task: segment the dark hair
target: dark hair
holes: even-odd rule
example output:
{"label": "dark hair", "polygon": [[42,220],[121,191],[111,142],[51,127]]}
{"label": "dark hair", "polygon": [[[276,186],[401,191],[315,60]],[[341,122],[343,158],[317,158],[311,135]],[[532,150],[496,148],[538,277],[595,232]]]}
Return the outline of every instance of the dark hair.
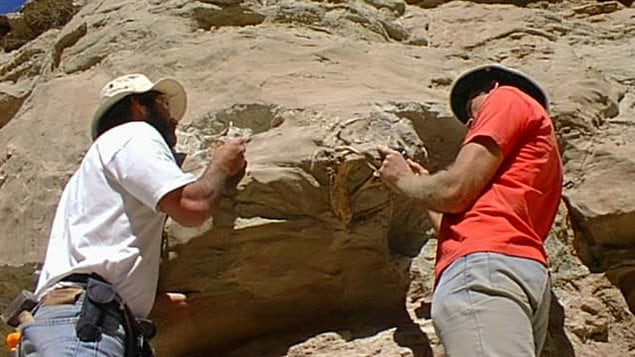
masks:
{"label": "dark hair", "polygon": [[486,93],[493,89],[497,83],[496,79],[491,81],[485,81],[477,83],[475,83],[468,94],[467,98],[470,99],[482,93]]}
{"label": "dark hair", "polygon": [[468,116],[470,116],[472,101],[474,98],[482,93],[487,93],[491,91],[496,85],[497,81],[493,80],[491,81],[486,81],[475,83],[473,87],[470,90],[468,94],[467,99],[465,103],[466,108],[465,109]]}
{"label": "dark hair", "polygon": [[156,100],[156,97],[162,93],[155,91],[150,91],[139,94],[132,94],[125,97],[120,100],[108,109],[100,118],[98,124],[96,138],[108,130],[130,121],[132,117],[131,108],[132,98],[136,98],[139,103],[147,107],[152,108]]}

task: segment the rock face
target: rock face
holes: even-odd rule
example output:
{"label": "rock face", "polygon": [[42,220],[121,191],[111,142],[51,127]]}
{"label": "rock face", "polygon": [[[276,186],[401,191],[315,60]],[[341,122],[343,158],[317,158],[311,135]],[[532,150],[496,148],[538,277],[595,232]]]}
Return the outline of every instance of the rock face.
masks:
{"label": "rock face", "polygon": [[[507,1],[465,2],[382,0],[350,1],[204,0],[61,2],[35,0],[20,14],[0,19],[0,121],[0,255],[5,266],[0,269],[0,303],[3,307],[20,288],[32,288],[34,266],[44,255],[49,227],[60,192],[90,144],[88,126],[100,87],[114,76],[138,71],[157,79],[165,75],[179,79],[189,92],[189,110],[179,129],[180,150],[189,154],[184,168],[199,173],[209,160],[208,149],[227,129],[238,128],[250,134],[247,174],[223,201],[221,212],[202,229],[186,229],[171,223],[159,288],[187,293],[193,310],[176,315],[154,311],[160,330],[155,345],[160,356],[196,354],[295,356],[421,356],[444,355],[428,316],[435,242],[423,213],[405,199],[391,195],[372,175],[378,144],[400,145],[434,172],[451,163],[465,131],[448,110],[447,96],[452,79],[471,66],[495,61],[521,69],[539,81],[548,92],[566,167],[565,201],[547,244],[554,282],[550,332],[543,356],[628,355],[635,351],[635,205],[633,122],[635,114],[634,11],[624,2],[567,1],[544,3]],[[65,11],[39,28],[21,26],[29,12],[56,3]]]}

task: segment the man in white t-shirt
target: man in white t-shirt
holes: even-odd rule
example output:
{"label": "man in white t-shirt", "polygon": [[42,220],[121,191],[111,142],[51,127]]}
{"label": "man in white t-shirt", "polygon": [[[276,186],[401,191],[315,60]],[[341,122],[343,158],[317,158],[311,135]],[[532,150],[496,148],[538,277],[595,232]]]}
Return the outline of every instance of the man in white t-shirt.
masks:
{"label": "man in white t-shirt", "polygon": [[[154,304],[159,270],[163,223],[167,216],[183,226],[198,226],[204,223],[218,207],[226,182],[243,174],[246,166],[244,155],[246,142],[242,139],[233,139],[215,149],[213,160],[199,178],[181,171],[173,148],[176,143],[175,127],[186,109],[186,95],[182,86],[173,79],[162,79],[154,83],[139,73],[120,77],[108,83],[102,90],[100,104],[94,116],[92,126],[93,143],[81,164],[64,189],[53,221],[47,253],[35,293],[40,302],[34,313],[35,321],[22,326],[22,341],[19,352],[26,356],[82,356],[86,355],[126,356],[141,355],[138,346],[143,337],[133,318],[146,318]],[[146,345],[144,354],[151,353]]]}

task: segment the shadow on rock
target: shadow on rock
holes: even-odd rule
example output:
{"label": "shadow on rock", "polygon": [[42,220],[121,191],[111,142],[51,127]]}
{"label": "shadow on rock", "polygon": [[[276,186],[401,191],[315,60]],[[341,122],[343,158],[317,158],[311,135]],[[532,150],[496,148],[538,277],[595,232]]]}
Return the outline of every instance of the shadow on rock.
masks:
{"label": "shadow on rock", "polygon": [[329,328],[309,327],[291,333],[277,334],[257,338],[229,350],[217,351],[212,355],[228,357],[249,356],[275,357],[286,356],[322,355],[340,356],[351,355],[357,355],[359,351],[382,349],[382,353],[387,349],[409,349],[414,357],[432,357],[433,353],[428,336],[412,321],[405,312],[373,316],[356,314],[343,318],[337,323],[329,324]]}
{"label": "shadow on rock", "polygon": [[394,340],[399,346],[407,348],[411,350],[414,357],[433,357],[434,355],[428,336],[420,329],[418,325],[409,320],[407,324],[398,326],[393,336]]}
{"label": "shadow on rock", "polygon": [[566,335],[564,327],[565,314],[564,309],[553,292],[552,290],[551,297],[551,304],[549,325],[547,338],[542,352],[540,357],[571,357],[575,356],[573,347],[569,339]]}

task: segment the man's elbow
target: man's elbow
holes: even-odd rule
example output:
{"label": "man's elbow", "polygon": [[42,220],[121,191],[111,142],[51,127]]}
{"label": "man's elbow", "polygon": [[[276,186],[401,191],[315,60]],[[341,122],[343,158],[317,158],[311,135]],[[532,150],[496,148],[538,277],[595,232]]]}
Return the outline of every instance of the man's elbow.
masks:
{"label": "man's elbow", "polygon": [[453,214],[458,214],[462,213],[466,211],[474,204],[475,198],[468,194],[457,188],[449,191],[447,196],[445,200],[445,206],[442,212]]}
{"label": "man's elbow", "polygon": [[176,223],[184,227],[198,227],[202,225],[213,215],[214,211],[189,211],[187,212],[181,212],[181,214],[176,214],[170,216]]}
{"label": "man's elbow", "polygon": [[203,200],[195,201],[189,200],[187,201],[182,201],[177,210],[176,210],[169,216],[178,224],[185,227],[197,227],[202,225],[216,212],[216,207]]}
{"label": "man's elbow", "polygon": [[178,189],[167,194],[159,203],[159,209],[164,212],[174,221],[178,224],[185,227],[195,227],[200,226],[206,222],[216,211],[217,205],[213,204],[208,198],[191,198],[183,194],[183,189]]}
{"label": "man's elbow", "polygon": [[467,205],[456,203],[451,203],[453,204],[448,204],[444,210],[443,211],[444,213],[455,214],[459,214],[465,212],[470,207]]}

